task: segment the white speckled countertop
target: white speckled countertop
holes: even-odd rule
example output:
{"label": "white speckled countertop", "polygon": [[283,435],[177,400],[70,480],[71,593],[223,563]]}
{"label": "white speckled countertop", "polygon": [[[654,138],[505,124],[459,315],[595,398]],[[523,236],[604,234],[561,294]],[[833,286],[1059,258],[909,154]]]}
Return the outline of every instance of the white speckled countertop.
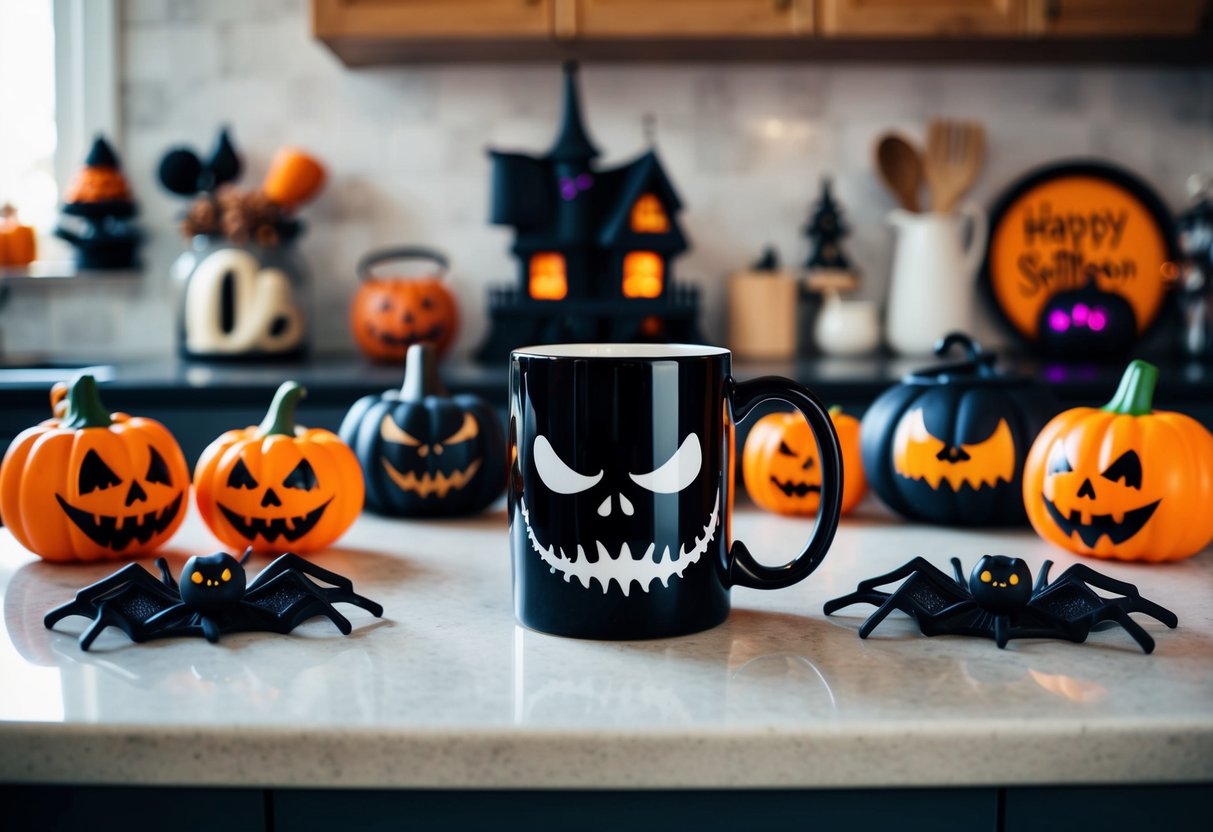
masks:
{"label": "white speckled countertop", "polygon": [[[920,637],[910,620],[896,612],[865,642],[855,632],[870,607],[855,607],[827,620],[822,603],[920,553],[947,570],[947,557],[958,555],[967,568],[983,553],[1021,554],[1035,570],[1046,556],[1055,559],[1054,577],[1075,560],[1024,532],[966,532],[903,524],[866,505],[859,519],[845,521],[826,563],[807,582],[783,591],[733,590],[734,614],[724,626],[681,639],[623,643],[571,641],[524,630],[513,623],[504,512],[469,520],[404,523],[364,515],[336,549],[315,558],[387,608],[384,621],[344,607],[356,630],[344,639],[326,620],[310,621],[289,637],[252,633],[227,637],[218,645],[180,639],[135,646],[111,629],[85,654],[74,641],[85,621],[69,618],[56,633],[42,628],[43,613],[117,566],[56,567],[39,563],[0,529],[0,576],[4,631],[0,638],[0,781],[353,787],[779,787],[1213,781],[1213,552],[1170,566],[1138,566],[1088,561],[1179,614],[1178,631],[1139,616],[1158,648],[1146,656],[1120,628],[1097,631],[1084,646],[1052,641],[1015,641],[1003,652],[984,639]],[[807,524],[740,508],[733,529],[759,555],[789,550],[807,535]],[[185,555],[218,549],[193,513],[172,544],[174,573]]]}

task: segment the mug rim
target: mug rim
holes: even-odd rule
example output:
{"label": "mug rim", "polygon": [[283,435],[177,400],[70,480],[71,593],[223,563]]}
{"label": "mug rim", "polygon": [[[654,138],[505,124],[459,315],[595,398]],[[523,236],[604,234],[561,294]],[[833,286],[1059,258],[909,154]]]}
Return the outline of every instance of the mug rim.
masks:
{"label": "mug rim", "polygon": [[622,359],[645,360],[670,360],[682,358],[711,358],[731,355],[731,351],[726,348],[700,344],[668,344],[585,342],[583,343],[537,345],[518,348],[512,351],[511,358],[522,357],[557,359],[579,359],[618,360]]}

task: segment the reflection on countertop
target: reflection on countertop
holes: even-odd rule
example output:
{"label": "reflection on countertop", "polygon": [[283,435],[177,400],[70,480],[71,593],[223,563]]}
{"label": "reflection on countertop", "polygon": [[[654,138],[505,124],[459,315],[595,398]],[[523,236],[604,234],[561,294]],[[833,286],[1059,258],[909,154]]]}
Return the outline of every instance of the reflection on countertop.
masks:
{"label": "reflection on countertop", "polygon": [[[1146,656],[1121,629],[1099,630],[1083,645],[1043,640],[1015,641],[1004,651],[985,639],[920,636],[913,622],[896,613],[866,641],[856,636],[866,608],[823,617],[821,604],[918,553],[944,564],[954,554],[968,566],[983,553],[1021,554],[1034,567],[1052,557],[1059,572],[1077,560],[1022,530],[961,531],[903,524],[869,503],[843,524],[825,564],[804,583],[783,591],[734,590],[734,613],[724,625],[692,636],[644,642],[597,642],[556,638],[519,627],[512,618],[508,545],[502,509],[466,520],[392,521],[364,514],[338,547],[314,557],[386,607],[384,620],[347,608],[354,632],[344,638],[324,619],[313,620],[289,635],[227,635],[218,646],[199,640],[165,640],[137,646],[111,628],[84,654],[75,643],[86,622],[68,618],[52,633],[41,624],[45,611],[116,568],[112,563],[62,567],[38,562],[0,530],[0,572],[4,632],[0,636],[0,782],[38,781],[353,786],[775,786],[1185,782],[1213,780],[1213,552],[1163,567],[1101,562],[1100,570],[1132,583],[1180,616],[1177,631],[1140,617],[1158,648]],[[734,518],[734,532],[768,563],[807,537],[806,522],[742,508]],[[168,553],[176,571],[188,554],[214,551],[216,545],[192,513]]]}

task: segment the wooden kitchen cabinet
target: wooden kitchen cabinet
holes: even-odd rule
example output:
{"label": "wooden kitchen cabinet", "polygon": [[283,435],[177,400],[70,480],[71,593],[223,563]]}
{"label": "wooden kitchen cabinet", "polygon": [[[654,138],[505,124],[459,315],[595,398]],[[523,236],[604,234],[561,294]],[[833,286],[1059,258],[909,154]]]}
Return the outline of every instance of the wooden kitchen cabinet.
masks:
{"label": "wooden kitchen cabinet", "polygon": [[988,36],[1014,36],[1024,31],[1025,0],[817,0],[820,34],[829,37],[882,37],[915,38],[983,35]]}
{"label": "wooden kitchen cabinet", "polygon": [[335,38],[398,36],[417,39],[438,38],[549,38],[552,34],[554,6],[560,0],[312,0],[313,28],[316,37]]}
{"label": "wooden kitchen cabinet", "polygon": [[1110,61],[1208,65],[1210,52],[1209,24],[1213,21],[1213,0],[312,0],[313,32],[349,66],[425,61],[526,61],[577,58],[595,60],[823,60],[838,59],[919,60]]}
{"label": "wooden kitchen cabinet", "polygon": [[643,38],[658,37],[669,38],[720,37],[738,38],[791,37],[813,32],[814,0],[660,0],[556,0],[556,30],[559,37],[609,38],[632,37]]}
{"label": "wooden kitchen cabinet", "polygon": [[1091,37],[1175,36],[1194,35],[1199,32],[1203,21],[1210,11],[1208,0],[1027,0],[1027,30],[1032,35]]}

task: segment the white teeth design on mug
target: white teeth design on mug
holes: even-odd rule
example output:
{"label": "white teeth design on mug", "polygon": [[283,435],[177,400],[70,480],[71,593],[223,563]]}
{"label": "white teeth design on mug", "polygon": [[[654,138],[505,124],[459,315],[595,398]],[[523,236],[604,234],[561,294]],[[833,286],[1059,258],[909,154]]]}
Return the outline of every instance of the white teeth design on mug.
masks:
{"label": "white teeth design on mug", "polygon": [[693,545],[688,549],[685,543],[678,548],[678,557],[672,557],[670,545],[665,546],[660,555],[653,557],[657,544],[650,543],[643,557],[634,558],[626,542],[613,555],[601,541],[594,541],[599,559],[593,564],[586,559],[582,546],[578,545],[575,560],[568,558],[563,550],[553,545],[545,546],[539,542],[529,521],[529,513],[524,499],[519,502],[528,538],[533,549],[552,570],[562,574],[566,582],[575,576],[587,590],[595,580],[606,594],[613,580],[625,594],[629,595],[632,582],[636,582],[645,593],[649,592],[653,580],[658,580],[666,587],[671,576],[681,577],[687,568],[702,557],[718,530],[720,515],[720,489],[714,498],[712,513],[700,536],[695,538]]}

